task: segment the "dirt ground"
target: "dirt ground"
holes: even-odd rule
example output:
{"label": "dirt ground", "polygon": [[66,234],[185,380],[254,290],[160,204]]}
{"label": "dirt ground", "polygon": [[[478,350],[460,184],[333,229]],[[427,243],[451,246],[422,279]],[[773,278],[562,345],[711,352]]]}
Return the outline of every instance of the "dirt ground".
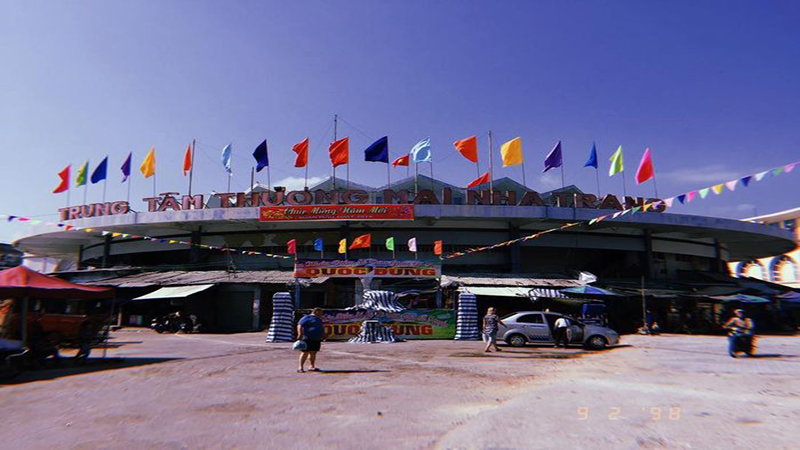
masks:
{"label": "dirt ground", "polygon": [[303,448],[496,449],[580,448],[599,449],[800,449],[800,337],[764,337],[758,343],[759,358],[728,358],[724,336],[624,336],[622,347],[599,352],[531,347],[484,354],[480,342],[416,341],[393,344],[324,343],[318,364],[324,372],[296,374],[296,354],[288,344],[264,344],[265,333],[226,335],[160,335],[147,331],[122,330],[114,334],[107,361],[96,359],[81,369],[68,367],[30,371],[13,383],[0,386],[0,447],[19,449],[285,449]]}

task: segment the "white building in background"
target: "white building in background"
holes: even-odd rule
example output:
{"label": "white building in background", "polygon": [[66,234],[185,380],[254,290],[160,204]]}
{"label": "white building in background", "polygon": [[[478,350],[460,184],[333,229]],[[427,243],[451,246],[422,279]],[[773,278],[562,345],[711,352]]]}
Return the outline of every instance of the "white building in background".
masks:
{"label": "white building in background", "polygon": [[[794,288],[800,288],[800,251],[797,247],[791,252],[772,257],[729,263],[731,272],[737,276],[750,277],[781,284]],[[786,211],[744,219],[751,222],[762,223],[793,232],[797,243],[800,243],[800,227],[798,223],[800,219],[800,208],[795,208]]]}

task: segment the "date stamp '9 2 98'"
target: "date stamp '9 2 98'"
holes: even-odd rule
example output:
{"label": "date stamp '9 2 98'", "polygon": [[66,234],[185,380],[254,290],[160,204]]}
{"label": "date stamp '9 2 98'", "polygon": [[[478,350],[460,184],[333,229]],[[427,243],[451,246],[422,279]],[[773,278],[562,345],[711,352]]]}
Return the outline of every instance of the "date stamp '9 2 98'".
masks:
{"label": "date stamp '9 2 98'", "polygon": [[682,411],[681,407],[660,407],[626,408],[625,412],[629,413],[623,416],[623,408],[619,407],[604,408],[599,411],[595,410],[590,413],[590,408],[587,406],[577,407],[577,420],[590,420],[590,418],[596,418],[610,420],[618,420],[626,417],[632,411],[638,414],[648,414],[651,421],[660,421],[665,420],[672,421],[676,421],[680,420]]}

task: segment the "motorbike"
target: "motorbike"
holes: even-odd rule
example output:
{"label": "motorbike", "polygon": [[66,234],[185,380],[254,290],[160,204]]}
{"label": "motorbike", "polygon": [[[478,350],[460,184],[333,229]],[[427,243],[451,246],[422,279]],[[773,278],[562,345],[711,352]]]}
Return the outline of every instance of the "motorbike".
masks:
{"label": "motorbike", "polygon": [[198,325],[195,325],[194,321],[188,319],[172,313],[165,316],[157,317],[152,320],[150,327],[160,334],[163,333],[173,333],[182,332],[186,333],[194,331]]}
{"label": "motorbike", "polygon": [[24,348],[21,346],[7,346],[0,349],[0,379],[12,379],[19,375],[23,371],[28,353],[28,349]]}

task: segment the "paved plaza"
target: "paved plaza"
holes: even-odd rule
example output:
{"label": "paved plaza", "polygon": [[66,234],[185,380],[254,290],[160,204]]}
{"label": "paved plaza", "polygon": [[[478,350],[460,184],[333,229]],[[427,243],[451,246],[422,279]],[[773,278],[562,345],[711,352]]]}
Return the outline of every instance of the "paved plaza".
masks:
{"label": "paved plaza", "polygon": [[122,330],[114,333],[106,361],[95,360],[81,369],[66,367],[28,372],[13,383],[0,386],[0,441],[15,449],[335,449],[360,448],[411,449],[524,449],[579,448],[602,449],[800,449],[800,389],[800,337],[763,337],[758,342],[759,357],[733,359],[727,356],[724,337],[698,336],[623,336],[623,346],[600,352],[540,347],[503,348],[503,352],[485,354],[479,342],[417,341],[393,344],[324,343],[318,364],[324,372],[296,374],[296,354],[288,344],[264,344],[264,333],[229,335],[159,335],[149,331]]}

